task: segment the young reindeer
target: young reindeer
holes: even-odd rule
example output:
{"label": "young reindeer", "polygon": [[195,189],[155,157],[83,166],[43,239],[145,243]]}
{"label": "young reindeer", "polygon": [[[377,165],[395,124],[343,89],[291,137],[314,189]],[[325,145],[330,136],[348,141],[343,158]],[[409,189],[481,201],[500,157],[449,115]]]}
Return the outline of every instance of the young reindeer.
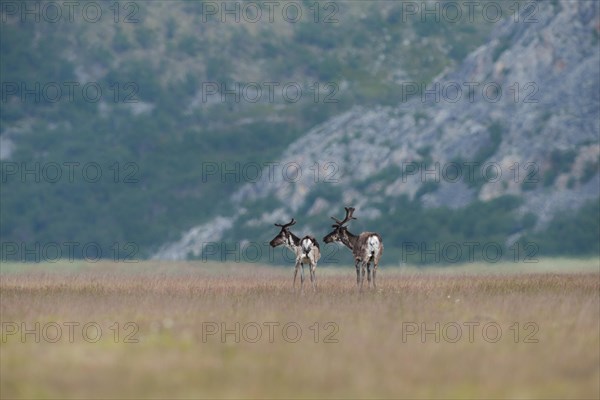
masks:
{"label": "young reindeer", "polygon": [[275,224],[275,226],[281,227],[281,231],[270,243],[271,247],[276,247],[280,245],[284,245],[292,250],[296,256],[296,260],[293,285],[294,289],[299,267],[301,268],[301,290],[303,290],[304,279],[303,264],[308,263],[310,267],[310,279],[314,290],[316,290],[316,274],[315,272],[318,260],[320,259],[320,249],[317,240],[312,236],[308,235],[300,239],[288,229],[297,222],[293,219],[287,224]]}
{"label": "young reindeer", "polygon": [[331,226],[335,229],[322,239],[326,243],[337,242],[341,242],[352,251],[355,261],[355,265],[357,276],[357,285],[362,292],[366,268],[367,272],[367,276],[369,287],[371,286],[371,276],[370,263],[373,262],[373,285],[376,289],[376,273],[379,262],[383,252],[383,245],[381,237],[378,233],[370,232],[364,232],[357,236],[350,233],[344,225],[352,219],[357,219],[352,216],[355,208],[351,207],[345,207],[346,215],[342,222],[334,217],[330,217],[337,223]]}

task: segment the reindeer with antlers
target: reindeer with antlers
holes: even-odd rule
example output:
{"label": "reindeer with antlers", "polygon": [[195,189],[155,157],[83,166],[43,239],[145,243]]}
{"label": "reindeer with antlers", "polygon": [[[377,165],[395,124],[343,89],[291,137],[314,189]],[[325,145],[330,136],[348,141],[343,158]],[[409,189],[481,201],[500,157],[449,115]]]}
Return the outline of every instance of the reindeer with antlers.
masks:
{"label": "reindeer with antlers", "polygon": [[270,243],[271,247],[276,247],[280,245],[284,245],[292,250],[296,256],[296,260],[293,285],[295,291],[295,283],[299,268],[301,268],[301,290],[303,290],[304,279],[303,264],[308,263],[310,267],[310,279],[314,290],[316,290],[316,267],[320,257],[320,250],[318,242],[313,236],[307,235],[301,239],[292,233],[288,228],[297,222],[293,218],[288,224],[274,224],[282,229],[280,232]]}
{"label": "reindeer with antlers", "polygon": [[370,264],[373,263],[373,285],[376,289],[376,273],[379,262],[383,252],[383,243],[381,237],[378,233],[370,232],[364,232],[359,235],[352,235],[344,225],[356,217],[351,216],[356,208],[350,207],[345,207],[346,215],[343,222],[334,217],[330,217],[336,222],[333,226],[334,230],[322,239],[326,243],[337,242],[341,242],[352,251],[355,262],[357,277],[357,285],[362,292],[366,268],[368,282],[369,288],[371,285],[371,275]]}

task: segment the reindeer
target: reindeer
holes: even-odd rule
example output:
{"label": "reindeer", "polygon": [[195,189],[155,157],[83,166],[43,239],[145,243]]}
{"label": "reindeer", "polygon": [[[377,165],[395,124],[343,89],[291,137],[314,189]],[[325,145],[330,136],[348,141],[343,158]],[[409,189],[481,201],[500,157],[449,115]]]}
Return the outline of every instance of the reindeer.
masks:
{"label": "reindeer", "polygon": [[295,291],[295,283],[299,268],[301,268],[301,290],[303,290],[304,279],[303,264],[308,263],[310,267],[310,279],[314,290],[316,291],[316,274],[315,272],[318,260],[320,259],[320,248],[316,239],[312,236],[308,235],[300,239],[288,229],[297,222],[293,219],[287,224],[274,224],[282,229],[280,232],[270,243],[271,247],[276,247],[282,244],[289,248],[295,253],[296,259],[293,286]]}
{"label": "reindeer", "polygon": [[369,287],[371,286],[371,276],[370,263],[373,262],[373,285],[376,289],[376,273],[379,262],[383,252],[383,245],[381,236],[377,233],[371,232],[364,232],[357,236],[350,233],[344,225],[356,217],[351,216],[356,208],[350,207],[345,207],[346,215],[342,222],[334,217],[330,217],[337,223],[331,226],[335,229],[322,239],[326,243],[337,242],[341,242],[352,251],[355,261],[355,265],[357,277],[357,285],[362,292],[366,267]]}

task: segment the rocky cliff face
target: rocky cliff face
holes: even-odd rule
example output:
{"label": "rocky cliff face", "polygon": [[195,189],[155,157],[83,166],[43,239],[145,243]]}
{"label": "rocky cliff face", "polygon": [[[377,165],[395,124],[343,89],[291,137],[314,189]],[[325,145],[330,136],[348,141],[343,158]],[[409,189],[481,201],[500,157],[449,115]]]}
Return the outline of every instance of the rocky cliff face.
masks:
{"label": "rocky cliff face", "polygon": [[[200,251],[199,243],[207,236],[213,241],[228,239],[234,222],[241,223],[248,229],[262,229],[276,221],[303,212],[306,216],[338,214],[341,206],[351,204],[358,208],[362,219],[375,218],[394,208],[399,196],[417,197],[424,206],[461,208],[475,201],[487,201],[509,193],[525,199],[517,212],[537,214],[537,229],[543,228],[553,216],[564,210],[577,208],[585,201],[597,198],[600,192],[598,173],[600,118],[600,20],[597,2],[541,2],[532,20],[511,18],[497,27],[486,44],[470,54],[459,68],[445,73],[425,87],[407,81],[402,86],[407,101],[393,107],[355,108],[316,127],[288,147],[273,170],[275,174],[264,174],[259,181],[245,184],[229,200],[235,213],[218,217],[212,222],[186,233],[180,242],[166,245],[156,254],[156,258],[180,259]],[[244,216],[244,205],[269,198],[271,211],[250,219]]]}

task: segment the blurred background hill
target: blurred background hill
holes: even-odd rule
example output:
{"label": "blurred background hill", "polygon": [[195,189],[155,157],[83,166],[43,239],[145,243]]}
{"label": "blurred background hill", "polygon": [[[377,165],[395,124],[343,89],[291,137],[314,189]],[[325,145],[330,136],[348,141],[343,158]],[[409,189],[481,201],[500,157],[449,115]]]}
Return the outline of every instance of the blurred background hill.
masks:
{"label": "blurred background hill", "polygon": [[[276,233],[273,223],[296,217],[299,233],[327,234],[331,215],[341,216],[344,204],[358,207],[351,231],[376,230],[384,237],[387,264],[431,262],[435,259],[402,255],[403,243],[424,244],[438,254],[447,242],[498,242],[507,258],[516,250],[535,256],[599,254],[600,18],[596,1],[484,2],[474,12],[457,19],[448,2],[294,2],[298,22],[291,23],[276,8],[272,23],[262,2],[261,16],[244,2],[92,2],[103,14],[95,23],[75,12],[72,22],[63,17],[56,22],[49,2],[2,2],[0,65],[2,92],[0,137],[2,172],[0,240],[4,243],[18,243],[28,247],[51,242],[98,243],[109,258],[115,247],[133,243],[136,257],[176,259],[202,257],[207,241],[234,245],[269,241]],[[225,8],[235,10],[236,3],[242,18],[222,13]],[[438,17],[421,13],[436,4]],[[62,177],[54,179],[55,164],[61,167]],[[204,257],[224,259],[219,250]],[[41,13],[40,21],[22,9]],[[74,169],[73,179],[67,179],[69,164]],[[55,88],[62,88],[62,96],[56,101]],[[73,99],[68,98],[67,87],[73,87]],[[255,101],[258,86],[263,95]]]}

